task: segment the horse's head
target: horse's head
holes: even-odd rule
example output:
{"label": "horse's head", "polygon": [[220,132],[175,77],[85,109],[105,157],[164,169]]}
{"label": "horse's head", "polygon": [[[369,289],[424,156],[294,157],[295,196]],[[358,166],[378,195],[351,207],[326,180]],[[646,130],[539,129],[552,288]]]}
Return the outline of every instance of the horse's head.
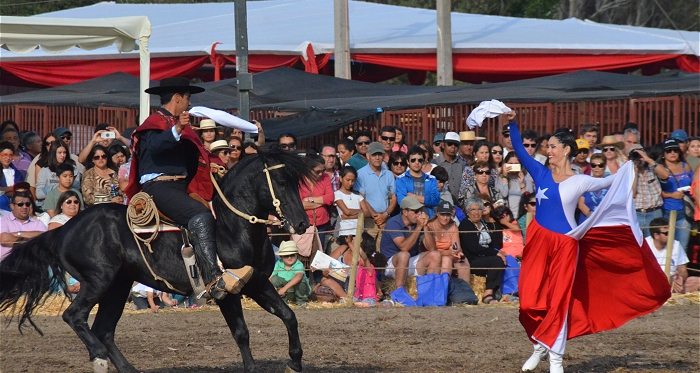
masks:
{"label": "horse's head", "polygon": [[[287,232],[301,234],[309,227],[309,219],[299,196],[299,182],[303,177],[312,178],[313,172],[298,155],[278,150],[259,152],[257,156],[244,159],[226,175],[222,186],[227,198],[238,199],[238,209],[257,216],[258,218],[267,219],[267,214],[277,215]],[[215,208],[218,203],[215,199]]]}

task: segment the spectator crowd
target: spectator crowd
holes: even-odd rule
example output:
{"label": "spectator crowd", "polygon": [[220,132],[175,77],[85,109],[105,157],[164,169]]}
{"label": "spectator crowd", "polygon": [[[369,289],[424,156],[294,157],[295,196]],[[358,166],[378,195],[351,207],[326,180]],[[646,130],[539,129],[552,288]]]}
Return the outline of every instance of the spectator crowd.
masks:
{"label": "spectator crowd", "polygon": [[[271,280],[284,298],[305,305],[310,296],[325,295],[347,301],[349,276],[338,275],[339,271],[313,270],[309,265],[316,251],[323,251],[342,264],[350,264],[361,212],[366,233],[361,236],[360,266],[354,297],[358,305],[371,306],[387,297],[380,285],[382,279],[393,282],[392,298],[406,298],[407,277],[446,273],[469,284],[473,275],[486,277],[482,303],[499,303],[507,295],[517,298],[517,276],[514,288],[511,275],[504,279],[507,269],[517,270],[526,240],[527,225],[537,212],[536,186],[513,150],[508,123],[502,127],[498,138],[482,138],[473,131],[438,133],[432,140],[407,138],[400,127],[382,126],[375,137],[368,131],[354,132],[335,143],[301,151],[296,136],[289,132],[266,144],[262,126],[256,122],[259,132],[254,142],[239,130],[224,129],[206,118],[196,128],[206,149],[220,158],[226,170],[264,147],[300,153],[317,177],[299,184],[300,197],[311,223],[312,240],[300,235],[284,240],[272,238],[280,258]],[[13,244],[60,226],[89,206],[104,203],[128,204],[123,192],[129,180],[131,128],[123,133],[108,124],[98,124],[90,142],[77,154],[71,154],[72,132],[62,126],[46,134],[25,131],[10,119],[0,124],[0,242],[0,261],[12,250]],[[577,137],[578,151],[570,157],[573,171],[601,179],[617,173],[624,162],[633,161],[636,169],[633,194],[637,218],[646,240],[663,269],[665,262],[671,211],[677,212],[671,265],[675,292],[697,291],[698,269],[700,209],[700,137],[689,137],[684,130],[676,130],[661,144],[641,144],[640,128],[630,122],[617,132],[603,134],[595,124],[583,125]],[[136,306],[157,311],[160,307],[177,305],[179,300],[139,284],[132,291]],[[530,130],[522,131],[522,142],[529,155],[546,166],[549,135]],[[601,190],[581,195],[576,218],[580,225],[596,210],[607,191]],[[79,283],[71,278],[70,292],[79,292]]]}

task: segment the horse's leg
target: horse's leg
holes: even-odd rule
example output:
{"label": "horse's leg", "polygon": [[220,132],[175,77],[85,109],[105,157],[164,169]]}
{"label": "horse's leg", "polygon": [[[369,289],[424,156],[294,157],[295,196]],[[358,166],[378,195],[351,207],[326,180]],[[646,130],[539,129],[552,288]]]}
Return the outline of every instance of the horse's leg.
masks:
{"label": "horse's leg", "polygon": [[245,372],[253,372],[257,369],[250,350],[249,339],[249,332],[245,322],[242,308],[240,295],[230,295],[217,302],[223,315],[240,350],[244,366]]}
{"label": "horse's leg", "polygon": [[116,345],[114,341],[114,335],[117,324],[123,312],[124,308],[132,283],[130,279],[117,278],[101,299],[99,303],[99,308],[91,329],[98,339],[106,346],[109,357],[119,372],[124,373],[138,372],[126,359]]}
{"label": "horse's leg", "polygon": [[91,331],[87,323],[90,310],[95,306],[108,286],[108,283],[101,282],[104,285],[94,285],[94,279],[89,283],[87,279],[83,279],[80,290],[74,300],[67,308],[63,314],[63,319],[71,327],[86,346],[89,353],[90,361],[93,361],[93,369],[94,373],[107,373],[107,366],[108,350],[106,346],[102,344],[95,334]]}
{"label": "horse's leg", "polygon": [[291,359],[288,363],[288,367],[297,372],[302,372],[302,356],[303,352],[298,331],[298,323],[294,313],[280,296],[270,281],[266,278],[256,276],[243,288],[243,293],[253,299],[265,310],[281,319],[287,328],[289,340],[289,355]]}

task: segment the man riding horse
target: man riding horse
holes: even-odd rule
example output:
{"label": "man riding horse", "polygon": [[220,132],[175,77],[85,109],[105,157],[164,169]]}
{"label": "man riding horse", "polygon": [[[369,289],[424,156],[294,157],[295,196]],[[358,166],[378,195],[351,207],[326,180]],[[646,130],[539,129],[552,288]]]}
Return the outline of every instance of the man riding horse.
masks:
{"label": "man riding horse", "polygon": [[150,195],[161,213],[180,225],[187,227],[196,253],[197,262],[206,288],[206,294],[216,299],[222,299],[229,293],[238,294],[252,274],[252,269],[249,265],[239,269],[228,269],[222,272],[217,263],[217,255],[215,221],[213,214],[204,200],[211,201],[213,194],[213,185],[210,178],[210,163],[220,163],[219,158],[205,150],[199,138],[190,126],[190,116],[187,110],[190,105],[190,95],[203,92],[203,88],[190,85],[187,78],[168,78],[161,81],[159,86],[146,89],[146,93],[160,96],[161,108],[145,120],[132,134],[132,145],[133,157],[128,186],[125,192],[130,198],[141,190]]}

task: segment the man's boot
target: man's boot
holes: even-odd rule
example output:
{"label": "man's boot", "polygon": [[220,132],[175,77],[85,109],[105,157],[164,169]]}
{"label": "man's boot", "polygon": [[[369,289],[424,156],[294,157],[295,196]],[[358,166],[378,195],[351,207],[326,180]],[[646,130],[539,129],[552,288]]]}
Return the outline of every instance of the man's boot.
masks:
{"label": "man's boot", "polygon": [[236,294],[240,292],[243,287],[250,278],[253,272],[253,268],[249,266],[245,266],[239,269],[227,269],[222,273],[217,264],[217,256],[215,226],[215,220],[212,214],[208,212],[197,215],[190,220],[188,224],[188,228],[193,246],[196,252],[198,262],[204,283],[207,283],[206,290],[212,297],[219,300],[224,298],[229,293]]}
{"label": "man's boot", "polygon": [[542,359],[546,357],[548,352],[547,348],[542,345],[538,343],[534,345],[534,351],[530,358],[528,359],[522,367],[522,371],[525,372],[534,371],[537,367]]}

